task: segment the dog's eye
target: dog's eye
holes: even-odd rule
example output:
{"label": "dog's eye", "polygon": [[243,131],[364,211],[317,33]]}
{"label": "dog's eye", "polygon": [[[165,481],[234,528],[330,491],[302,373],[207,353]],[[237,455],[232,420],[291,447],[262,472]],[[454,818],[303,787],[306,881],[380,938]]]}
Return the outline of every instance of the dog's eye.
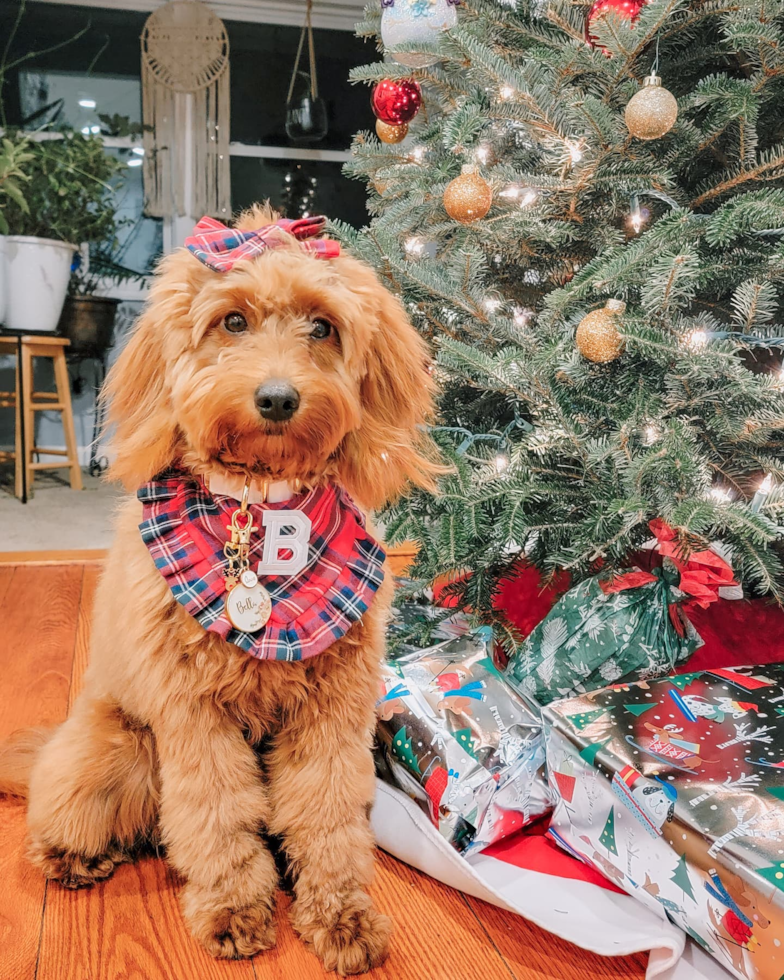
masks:
{"label": "dog's eye", "polygon": [[228,313],[223,321],[223,325],[228,332],[235,333],[239,333],[244,332],[247,328],[247,321],[243,314],[236,312]]}
{"label": "dog's eye", "polygon": [[311,334],[310,335],[312,339],[321,340],[329,337],[333,330],[332,326],[328,321],[321,319],[317,319],[313,321]]}

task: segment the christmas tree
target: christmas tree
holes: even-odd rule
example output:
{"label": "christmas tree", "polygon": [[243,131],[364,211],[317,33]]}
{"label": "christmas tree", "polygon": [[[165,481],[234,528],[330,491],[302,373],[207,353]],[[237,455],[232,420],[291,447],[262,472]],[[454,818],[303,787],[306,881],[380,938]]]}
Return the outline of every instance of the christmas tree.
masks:
{"label": "christmas tree", "polygon": [[781,283],[784,276],[784,4],[742,0],[727,7],[696,0],[603,1],[592,8],[561,0],[463,0],[452,19],[426,15],[446,4],[395,0],[382,11],[371,5],[358,33],[383,36],[394,61],[355,69],[352,80],[372,84],[378,135],[359,133],[347,172],[368,182],[373,220],[361,233],[340,225],[335,230],[402,297],[415,324],[433,345],[434,371],[442,385],[441,422],[434,433],[455,472],[443,480],[440,497],[417,492],[387,516],[390,535],[422,544],[414,571],[424,580],[459,569],[467,572],[448,587],[463,606],[490,620],[497,586],[526,558],[548,575],[565,568],[575,578],[627,566],[630,554],[650,536],[649,520],[661,516],[677,529],[685,553],[719,540],[731,546],[734,572],[750,591],[784,597],[784,572],[775,548],[784,509],[784,388]]}
{"label": "christmas tree", "polygon": [[611,808],[599,840],[601,845],[605,847],[609,852],[617,856],[618,855],[615,838],[614,809]]}
{"label": "christmas tree", "polygon": [[670,879],[673,882],[683,891],[684,895],[688,895],[691,899],[696,901],[690,879],[686,857],[685,855],[681,855],[680,859],[673,872]]}
{"label": "christmas tree", "polygon": [[413,772],[417,774],[421,773],[417,757],[413,749],[411,740],[406,729],[403,725],[395,735],[392,744],[393,753]]}

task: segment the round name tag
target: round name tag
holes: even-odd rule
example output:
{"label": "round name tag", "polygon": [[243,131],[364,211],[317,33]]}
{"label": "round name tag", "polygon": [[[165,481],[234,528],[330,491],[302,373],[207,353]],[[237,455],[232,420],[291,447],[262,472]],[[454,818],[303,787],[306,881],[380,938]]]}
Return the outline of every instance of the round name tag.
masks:
{"label": "round name tag", "polygon": [[252,633],[262,629],[269,619],[272,611],[272,603],[268,592],[258,581],[257,575],[252,570],[246,570],[241,574],[239,583],[228,592],[225,601],[225,610],[227,617],[234,628],[243,632]]}

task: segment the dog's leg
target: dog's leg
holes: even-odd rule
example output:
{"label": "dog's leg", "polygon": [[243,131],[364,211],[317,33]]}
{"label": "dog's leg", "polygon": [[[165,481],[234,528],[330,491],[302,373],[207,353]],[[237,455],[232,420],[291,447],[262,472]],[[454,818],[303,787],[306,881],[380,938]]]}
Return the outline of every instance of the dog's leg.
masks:
{"label": "dog's leg", "polygon": [[130,859],[129,850],[141,839],[150,835],[156,822],[157,798],[153,739],[149,730],[132,722],[113,701],[94,699],[85,693],[76,703],[73,713],[41,750],[31,774],[28,816],[31,860],[49,877],[71,888],[85,887],[109,876],[117,863]]}
{"label": "dog's leg", "polygon": [[268,818],[268,800],[256,758],[240,727],[212,703],[202,702],[182,711],[171,705],[156,729],[162,787],[160,817],[161,832],[171,864],[187,879],[181,898],[183,911],[192,931],[212,955],[225,958],[248,957],[275,944],[273,917],[277,874],[273,858],[258,834]]}
{"label": "dog's leg", "polygon": [[326,970],[346,975],[365,972],[385,960],[391,926],[390,918],[376,912],[366,891],[374,871],[374,844],[368,817],[375,785],[371,748],[374,713],[375,674],[364,679],[353,676],[340,667],[329,687],[312,695],[284,725],[268,759],[272,812],[271,831],[282,836],[294,878],[295,899],[290,916],[296,931],[321,959]]}

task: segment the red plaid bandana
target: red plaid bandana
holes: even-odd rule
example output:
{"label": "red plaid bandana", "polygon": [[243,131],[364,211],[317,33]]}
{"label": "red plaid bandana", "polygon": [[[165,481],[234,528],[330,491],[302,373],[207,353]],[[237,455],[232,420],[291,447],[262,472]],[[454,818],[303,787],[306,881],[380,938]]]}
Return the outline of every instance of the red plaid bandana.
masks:
{"label": "red plaid bandana", "polygon": [[[272,599],[272,615],[263,629],[253,635],[233,629],[224,611],[226,561],[223,550],[231,515],[238,505],[234,498],[209,492],[199,478],[173,470],[142,486],[137,494],[143,505],[142,538],[176,600],[205,628],[260,659],[299,660],[318,655],[346,633],[364,615],[383,579],[384,550],[366,531],[363,516],[344,490],[330,485],[300,494],[282,503],[253,504],[249,508],[255,524],[262,528],[262,510],[302,510],[313,524],[306,567],[295,576],[264,576],[259,578]],[[262,555],[263,529],[251,543],[250,564],[254,570]]]}
{"label": "red plaid bandana", "polygon": [[238,261],[254,258],[266,249],[280,246],[285,243],[285,237],[281,235],[281,231],[298,239],[303,250],[314,253],[317,258],[331,259],[340,255],[340,244],[330,239],[309,240],[323,232],[327,219],[321,215],[296,220],[279,219],[274,223],[252,231],[243,231],[229,228],[213,218],[205,216],[196,225],[192,235],[185,240],[185,245],[202,263],[219,272],[229,272]]}

